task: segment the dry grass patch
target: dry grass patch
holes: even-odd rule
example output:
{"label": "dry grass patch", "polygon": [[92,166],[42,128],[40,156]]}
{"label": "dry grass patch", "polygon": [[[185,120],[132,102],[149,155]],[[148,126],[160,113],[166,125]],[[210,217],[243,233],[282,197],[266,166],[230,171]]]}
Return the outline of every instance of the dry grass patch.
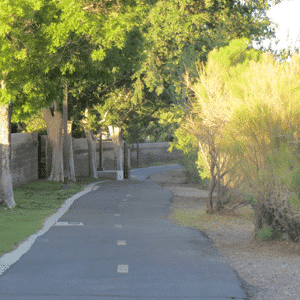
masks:
{"label": "dry grass patch", "polygon": [[233,210],[229,209],[223,209],[216,211],[212,214],[206,213],[206,199],[193,198],[177,197],[175,196],[173,199],[173,210],[168,219],[172,220],[181,225],[188,226],[201,229],[211,229],[216,228],[223,229],[228,228],[232,229],[239,225],[248,225],[253,223],[254,218],[254,214],[253,210],[250,205]]}

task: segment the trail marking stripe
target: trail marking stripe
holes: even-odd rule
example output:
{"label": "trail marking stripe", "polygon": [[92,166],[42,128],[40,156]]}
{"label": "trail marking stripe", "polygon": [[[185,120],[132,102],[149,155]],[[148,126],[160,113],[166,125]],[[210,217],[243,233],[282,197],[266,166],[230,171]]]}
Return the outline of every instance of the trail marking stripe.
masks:
{"label": "trail marking stripe", "polygon": [[82,226],[85,225],[81,222],[57,222],[56,221],[55,226]]}
{"label": "trail marking stripe", "polygon": [[117,272],[120,273],[128,273],[128,265],[118,265]]}
{"label": "trail marking stripe", "polygon": [[116,224],[115,227],[119,228],[123,228],[123,226],[119,224]]}
{"label": "trail marking stripe", "polygon": [[117,243],[119,245],[126,245],[126,241],[124,240],[118,240]]}

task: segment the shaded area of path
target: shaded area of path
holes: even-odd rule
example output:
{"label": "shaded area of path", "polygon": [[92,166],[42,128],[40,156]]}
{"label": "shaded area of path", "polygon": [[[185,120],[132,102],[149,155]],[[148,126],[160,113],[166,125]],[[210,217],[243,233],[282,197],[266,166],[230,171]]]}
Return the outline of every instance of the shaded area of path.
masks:
{"label": "shaded area of path", "polygon": [[37,239],[29,251],[0,276],[0,300],[17,299],[25,300],[38,299],[44,300],[95,299],[211,299],[247,299],[239,280],[227,263],[223,261],[209,240],[197,230],[175,224],[167,219],[172,193],[154,182],[129,180],[101,183],[89,193],[84,195],[75,201],[70,208],[59,220],[61,226],[55,226]]}
{"label": "shaded area of path", "polygon": [[178,164],[168,164],[170,165],[152,166],[154,167],[140,168],[131,170],[131,179],[143,180],[147,180],[152,174],[163,172],[165,171],[178,169],[182,168],[182,166]]}

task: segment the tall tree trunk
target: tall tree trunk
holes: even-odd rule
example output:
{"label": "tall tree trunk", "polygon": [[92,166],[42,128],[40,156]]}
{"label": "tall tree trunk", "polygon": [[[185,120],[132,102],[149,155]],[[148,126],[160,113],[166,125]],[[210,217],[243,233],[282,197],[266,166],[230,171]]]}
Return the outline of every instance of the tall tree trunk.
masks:
{"label": "tall tree trunk", "polygon": [[68,86],[66,82],[63,83],[64,87],[64,91],[63,110],[63,156],[64,176],[64,182],[67,183],[69,176],[70,178],[70,173],[69,156],[70,146],[68,142]]}
{"label": "tall tree trunk", "polygon": [[[10,166],[11,164],[10,159],[11,161],[11,134],[10,130],[11,124],[11,118],[12,104],[5,105],[0,105],[0,204],[5,204],[8,208],[12,208],[16,206],[14,199],[12,178]],[[3,80],[1,83],[1,88],[5,90],[5,84]]]}
{"label": "tall tree trunk", "polygon": [[66,82],[64,84],[64,91],[63,112],[63,155],[64,175],[64,179],[65,183],[68,181],[76,181],[74,164],[74,160],[72,142],[72,129],[73,119],[72,121],[68,121],[68,86]]}
{"label": "tall tree trunk", "polygon": [[68,163],[69,167],[68,180],[71,181],[76,181],[75,171],[74,162],[73,142],[72,133],[72,129],[73,121],[75,120],[71,119],[73,120],[68,121],[67,135],[67,139],[69,158]]}
{"label": "tall tree trunk", "polygon": [[50,177],[49,175],[48,180],[64,182],[64,178],[63,155],[63,149],[62,120],[62,114],[58,111],[57,102],[53,105],[55,106],[55,113],[53,117],[51,113],[50,108],[44,109],[42,110],[44,119],[47,125],[47,137],[52,147],[52,163]]}
{"label": "tall tree trunk", "polygon": [[124,152],[123,150],[124,146],[124,142],[121,133],[121,129],[120,127],[108,126],[110,133],[110,135],[114,144],[115,153],[116,161],[116,169],[120,171],[123,171],[124,159]]}
{"label": "tall tree trunk", "polygon": [[92,130],[90,130],[87,126],[87,121],[89,112],[88,108],[86,108],[85,113],[85,117],[81,122],[82,125],[84,130],[87,141],[88,147],[89,170],[89,176],[94,178],[98,178],[97,168],[96,151],[96,139],[93,134]]}

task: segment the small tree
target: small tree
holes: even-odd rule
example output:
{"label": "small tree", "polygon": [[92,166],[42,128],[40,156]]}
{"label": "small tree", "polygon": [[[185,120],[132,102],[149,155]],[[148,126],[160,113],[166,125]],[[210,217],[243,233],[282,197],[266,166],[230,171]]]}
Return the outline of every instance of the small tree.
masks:
{"label": "small tree", "polygon": [[227,101],[228,95],[225,91],[223,82],[216,74],[207,76],[203,67],[199,70],[200,82],[193,85],[190,83],[188,75],[186,77],[186,83],[188,88],[193,92],[194,96],[191,104],[190,111],[183,126],[188,132],[196,137],[199,149],[197,162],[200,169],[202,169],[202,178],[209,176],[211,180],[207,208],[209,212],[213,212],[213,192],[217,187],[217,205],[219,208],[226,204],[230,198],[225,196],[229,186],[230,180],[225,181],[226,176],[233,163],[231,156],[226,153],[222,153],[220,147],[220,142],[222,138],[222,132],[231,115],[231,111]]}
{"label": "small tree", "polygon": [[296,237],[297,225],[293,225],[297,211],[292,210],[289,203],[293,202],[295,209],[300,201],[297,197],[297,189],[290,179],[296,180],[299,175],[299,153],[297,153],[299,137],[300,107],[298,99],[299,92],[300,56],[295,54],[290,63],[278,63],[272,54],[264,53],[260,63],[251,63],[244,73],[240,75],[240,80],[231,80],[231,88],[235,106],[231,119],[224,131],[224,144],[227,151],[231,153],[239,163],[239,171],[242,175],[245,186],[255,200],[256,219],[255,224],[255,232],[262,228],[265,223],[275,229],[279,222],[294,241]]}

